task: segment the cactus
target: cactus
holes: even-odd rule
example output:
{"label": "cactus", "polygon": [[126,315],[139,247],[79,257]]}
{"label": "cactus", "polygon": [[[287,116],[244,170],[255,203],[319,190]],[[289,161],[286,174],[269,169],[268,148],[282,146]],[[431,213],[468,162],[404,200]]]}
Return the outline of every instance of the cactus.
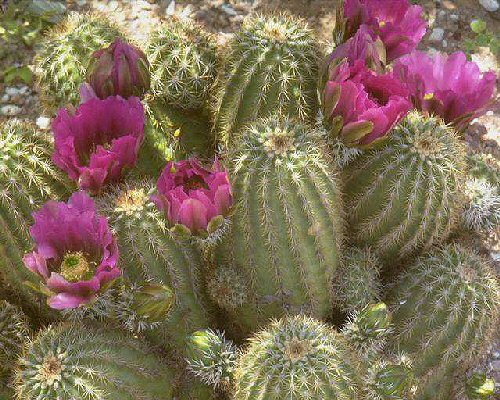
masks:
{"label": "cactus", "polygon": [[344,170],[346,195],[344,201],[352,206],[348,209],[348,217],[353,241],[361,246],[370,245],[385,263],[394,263],[398,260],[408,257],[446,239],[458,220],[463,202],[462,195],[464,183],[465,153],[463,142],[453,130],[434,117],[427,117],[412,111],[402,123],[395,127],[390,138],[384,146],[367,152],[360,156]]}
{"label": "cactus", "polygon": [[469,175],[474,178],[487,180],[492,185],[500,186],[500,161],[496,158],[489,154],[467,154],[467,160]]}
{"label": "cactus", "polygon": [[464,367],[478,355],[487,339],[489,333],[495,326],[499,314],[500,289],[490,265],[479,256],[455,244],[450,245],[423,256],[401,276],[389,295],[391,301],[395,331],[390,348],[394,351],[402,351],[412,359],[414,373],[421,382],[418,399],[448,399],[451,378],[458,367]]}
{"label": "cactus", "polygon": [[500,186],[494,186],[486,180],[474,178],[466,181],[466,191],[467,200],[465,208],[462,214],[462,219],[464,224],[467,228],[478,232],[491,230],[500,224]]}
{"label": "cactus", "polygon": [[189,336],[187,340],[188,344],[188,369],[203,382],[216,388],[221,388],[225,390],[230,390],[230,385],[232,384],[237,355],[237,349],[231,341],[226,340],[223,333],[213,331],[209,329],[208,330],[198,331]]}
{"label": "cactus", "polygon": [[414,376],[411,369],[411,362],[405,357],[400,357],[395,360],[387,360],[380,358],[371,364],[366,379],[367,383],[365,387],[367,400],[408,400],[413,399],[417,387]]}
{"label": "cactus", "polygon": [[173,398],[173,373],[139,341],[115,330],[78,324],[50,327],[40,332],[26,347],[18,362],[15,378],[15,387],[17,398],[21,400],[111,400],[120,399],[169,400]]}
{"label": "cactus", "polygon": [[245,125],[260,117],[267,117],[274,113],[282,113],[305,121],[314,122],[318,108],[316,92],[317,88],[319,56],[317,41],[309,28],[301,20],[288,16],[281,15],[268,17],[258,16],[246,20],[241,31],[236,33],[228,45],[228,49],[222,49],[222,53],[227,52],[221,71],[217,79],[215,105],[214,104],[215,122],[214,130],[219,141],[226,146],[235,133]]}
{"label": "cactus", "polygon": [[[231,229],[215,247],[213,263],[219,268],[227,269],[222,274],[234,276],[227,281],[237,280],[248,287],[247,300],[242,304],[235,304],[227,315],[235,317],[243,332],[254,329],[272,317],[278,317],[284,314],[304,312],[320,318],[329,316],[332,310],[332,280],[338,264],[343,230],[343,223],[336,172],[322,150],[321,142],[316,142],[315,132],[291,119],[272,118],[260,120],[242,132],[235,154],[231,156],[231,167],[229,171],[234,197],[239,203],[235,205]],[[233,288],[219,287],[218,292],[235,298]]]}
{"label": "cactus", "polygon": [[381,284],[379,276],[380,265],[378,259],[369,248],[359,249],[354,247],[347,250],[343,257],[342,264],[339,268],[334,281],[333,290],[336,305],[344,312],[348,313],[361,310],[365,305],[379,301],[381,297]]}
{"label": "cactus", "polygon": [[495,380],[487,376],[484,373],[474,372],[466,380],[464,385],[463,379],[462,381],[457,383],[459,387],[457,398],[459,400],[482,400],[491,399],[495,392]]}
{"label": "cactus", "polygon": [[324,324],[311,318],[300,316],[296,316],[272,322],[271,325],[251,338],[248,347],[238,360],[235,375],[235,399],[241,400],[262,399],[270,400],[287,399],[301,400],[310,399],[360,399],[361,371],[360,364],[355,355],[342,336]]}
{"label": "cactus", "polygon": [[122,36],[121,32],[104,17],[96,14],[87,14],[71,13],[65,20],[53,28],[42,41],[35,63],[37,78],[43,104],[50,111],[67,104],[79,104],[79,88],[85,79],[86,70],[90,62],[92,53],[112,43],[116,37]]}
{"label": "cactus", "polygon": [[17,307],[12,305],[4,300],[0,300],[0,386],[2,386],[2,380],[8,379],[13,364],[21,352],[24,344],[29,339],[29,328],[27,318],[21,310]]}
{"label": "cactus", "polygon": [[153,32],[146,50],[151,67],[152,75],[152,92],[155,98],[163,99],[167,104],[183,109],[198,109],[203,107],[207,100],[209,91],[216,77],[216,43],[214,37],[206,32],[198,25],[186,18],[173,17],[161,25],[157,30]]}
{"label": "cactus", "polygon": [[47,318],[49,314],[42,297],[36,294],[23,283],[27,282],[36,286],[38,282],[37,277],[25,267],[22,260],[24,255],[32,246],[29,231],[32,220],[31,212],[49,199],[60,199],[65,197],[73,190],[73,186],[67,180],[65,174],[58,170],[51,162],[52,143],[49,137],[36,130],[33,125],[13,120],[9,122],[0,123],[0,231],[0,274],[2,286],[3,296],[15,304],[22,305],[23,309],[35,322]]}
{"label": "cactus", "polygon": [[196,330],[209,327],[209,322],[204,292],[204,283],[202,275],[201,257],[193,245],[177,241],[167,227],[165,219],[150,198],[154,190],[154,184],[148,181],[132,181],[118,185],[97,201],[102,213],[106,215],[117,239],[120,250],[120,260],[125,279],[132,283],[143,286],[145,283],[165,285],[172,289],[175,295],[175,302],[170,311],[167,319],[156,328],[146,333],[147,337],[155,343],[168,347],[183,356],[186,336]]}

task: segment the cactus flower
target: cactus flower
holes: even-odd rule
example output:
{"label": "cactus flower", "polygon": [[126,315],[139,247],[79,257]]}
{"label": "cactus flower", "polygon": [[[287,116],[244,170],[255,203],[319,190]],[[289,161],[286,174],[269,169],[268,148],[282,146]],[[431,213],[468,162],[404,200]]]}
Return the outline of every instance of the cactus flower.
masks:
{"label": "cactus flower", "polygon": [[144,110],[139,98],[133,97],[126,100],[118,96],[113,96],[103,100],[96,98],[92,98],[79,106],[74,113],[64,109],[60,109],[57,117],[53,123],[53,129],[55,140],[55,150],[53,156],[54,163],[69,174],[70,178],[78,182],[80,188],[95,194],[100,192],[102,187],[107,183],[119,180],[124,169],[135,165],[139,149],[144,137]]}
{"label": "cactus flower", "polygon": [[344,7],[344,15],[346,19],[346,29],[344,37],[346,39],[352,37],[356,32],[360,26],[365,25],[380,37],[386,49],[388,63],[403,55],[412,52],[416,47],[426,32],[427,25],[425,20],[422,16],[422,7],[410,4],[409,0],[345,0]]}
{"label": "cactus flower", "polygon": [[475,118],[483,114],[492,100],[496,85],[496,76],[494,72],[488,72],[481,74],[479,67],[473,62],[467,61],[466,56],[463,52],[456,52],[450,55],[438,53],[432,56],[423,52],[416,51],[397,60],[394,65],[394,73],[409,89],[411,98],[416,108],[442,117],[448,123],[452,123],[459,129],[463,129]]}
{"label": "cactus flower", "polygon": [[330,70],[330,79],[326,84],[323,94],[323,110],[325,118],[332,123],[334,134],[338,135],[347,145],[356,146],[366,146],[384,139],[396,123],[400,121],[411,108],[411,102],[407,99],[408,91],[399,81],[390,74],[378,74],[366,68],[364,61],[358,60],[352,66],[345,60]]}
{"label": "cactus flower", "polygon": [[109,227],[106,218],[98,214],[93,200],[84,192],[78,192],[73,194],[67,203],[53,201],[49,201],[38,211],[33,214],[35,223],[29,230],[36,245],[35,250],[25,256],[23,260],[26,267],[41,277],[45,284],[44,291],[49,294],[48,304],[55,309],[75,308],[90,302],[112,281],[122,274],[117,267],[118,253],[118,247]]}
{"label": "cactus flower", "polygon": [[227,172],[222,170],[218,161],[215,162],[212,170],[203,168],[196,159],[177,162],[169,162],[164,170],[157,183],[158,195],[153,198],[158,207],[164,211],[168,220],[172,226],[183,225],[195,234],[207,231],[209,224],[214,218],[228,215],[232,202],[232,195]]}
{"label": "cactus flower", "polygon": [[87,79],[97,96],[102,99],[110,96],[119,95],[125,98],[133,96],[141,97],[150,89],[150,77],[149,66],[146,55],[138,48],[129,44],[118,37],[109,47],[99,50],[92,55],[92,59],[88,70]]}

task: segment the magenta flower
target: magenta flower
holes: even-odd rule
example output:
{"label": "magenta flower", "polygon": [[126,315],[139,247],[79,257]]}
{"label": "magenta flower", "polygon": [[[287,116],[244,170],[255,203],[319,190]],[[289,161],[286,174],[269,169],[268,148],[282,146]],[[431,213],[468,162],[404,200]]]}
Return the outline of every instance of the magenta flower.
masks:
{"label": "magenta flower", "polygon": [[380,37],[385,46],[386,50],[387,62],[390,62],[403,55],[412,52],[416,47],[426,32],[427,25],[425,20],[422,16],[422,8],[419,6],[411,5],[408,0],[345,0],[344,9],[344,15],[346,19],[346,26],[345,39],[353,36],[361,25],[365,25]]}
{"label": "magenta flower", "polygon": [[496,85],[496,76],[494,72],[481,73],[478,66],[473,62],[468,62],[464,53],[458,52],[449,55],[436,53],[433,57],[421,51],[416,51],[396,61],[394,67],[394,75],[399,77],[408,88],[412,99],[416,108],[440,116],[448,123],[452,123],[459,129],[463,129],[475,118],[483,114],[492,100]]}
{"label": "magenta flower", "polygon": [[76,308],[93,300],[107,285],[121,274],[120,270],[116,266],[118,258],[118,248],[105,217],[98,215],[93,200],[84,192],[78,192],[73,194],[67,203],[53,201],[49,201],[37,212],[33,213],[35,223],[30,229],[31,236],[36,244],[35,250],[24,257],[24,264],[33,272],[39,275],[45,282],[45,289],[49,294],[48,304],[55,309]]}
{"label": "magenta flower", "polygon": [[121,97],[128,98],[132,96],[142,97],[149,89],[150,85],[150,79],[149,64],[145,55],[140,49],[125,42],[119,38],[107,48],[99,50],[92,55],[92,61],[87,73],[88,81],[99,98],[104,99],[109,96],[120,95]]}
{"label": "magenta flower", "polygon": [[209,170],[202,167],[196,159],[175,162],[169,162],[164,170],[157,183],[158,195],[153,198],[158,207],[164,211],[171,225],[181,224],[188,228],[194,234],[206,231],[209,223],[217,216],[226,216],[232,204],[232,195],[227,172],[222,170],[218,161],[214,162],[213,170]]}
{"label": "magenta flower", "polygon": [[133,97],[126,100],[116,95],[103,100],[92,98],[79,106],[74,114],[65,109],[60,109],[57,117],[53,123],[53,130],[55,138],[55,150],[53,156],[54,163],[69,174],[70,178],[78,182],[80,188],[89,191],[94,194],[99,193],[102,187],[107,183],[119,180],[124,169],[135,166],[139,149],[144,137],[144,110],[139,98]]}
{"label": "magenta flower", "polygon": [[384,139],[396,123],[402,119],[412,107],[411,102],[407,99],[408,91],[399,81],[390,74],[378,74],[366,68],[363,61],[357,60],[353,67],[346,61],[342,62],[339,66],[331,71],[330,79],[326,84],[323,94],[323,111],[326,119],[333,123],[335,133],[339,134],[341,138],[347,145],[366,146]]}

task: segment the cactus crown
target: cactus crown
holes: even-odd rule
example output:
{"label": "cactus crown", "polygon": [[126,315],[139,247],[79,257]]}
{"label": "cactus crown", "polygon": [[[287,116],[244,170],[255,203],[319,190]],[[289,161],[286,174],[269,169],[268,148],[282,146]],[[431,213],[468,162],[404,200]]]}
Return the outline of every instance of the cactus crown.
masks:
{"label": "cactus crown", "polygon": [[258,16],[251,18],[245,20],[240,34],[241,36],[240,40],[242,45],[248,50],[253,50],[251,46],[270,46],[285,47],[289,54],[295,53],[294,50],[299,50],[298,54],[301,58],[309,55],[304,52],[300,53],[300,51],[309,48],[314,39],[312,32],[304,22],[285,14],[280,14],[271,16]]}
{"label": "cactus crown", "polygon": [[465,226],[476,231],[489,230],[500,224],[500,194],[499,187],[493,185],[485,179],[475,179],[469,179],[466,183],[466,191],[467,201],[465,209],[462,216]]}
{"label": "cactus crown", "polygon": [[214,38],[200,27],[189,19],[173,17],[152,34],[147,50],[152,72],[152,92],[155,97],[163,98],[168,104],[184,109],[192,109],[201,108],[208,96],[208,91],[215,79],[216,73],[216,44]]}
{"label": "cactus crown", "polygon": [[238,362],[236,373],[236,387],[235,398],[241,399],[276,398],[304,399],[321,398],[356,398],[358,383],[358,362],[354,359],[351,351],[342,337],[327,326],[313,319],[303,316],[297,316],[274,322],[265,330],[252,337],[248,347]]}

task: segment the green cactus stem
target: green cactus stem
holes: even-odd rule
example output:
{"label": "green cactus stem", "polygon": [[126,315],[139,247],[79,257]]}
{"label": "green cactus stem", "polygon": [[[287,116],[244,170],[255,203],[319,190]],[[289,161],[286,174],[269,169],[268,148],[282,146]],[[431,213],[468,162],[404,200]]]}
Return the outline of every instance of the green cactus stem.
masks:
{"label": "green cactus stem", "polygon": [[319,55],[317,39],[303,21],[290,16],[277,15],[268,17],[260,16],[249,18],[244,22],[242,30],[236,33],[225,48],[220,50],[224,57],[222,68],[217,80],[214,103],[215,123],[214,131],[219,142],[227,146],[233,135],[247,124],[260,117],[267,117],[275,113],[280,113],[298,118],[299,120],[313,122],[317,112],[317,88]]}
{"label": "green cactus stem", "polygon": [[413,112],[401,123],[395,127],[388,142],[382,147],[367,151],[346,167],[344,171],[346,196],[344,201],[351,206],[347,209],[352,240],[359,246],[371,246],[384,263],[394,265],[398,260],[411,256],[436,244],[445,241],[457,223],[463,202],[463,196],[465,161],[465,150],[463,142],[452,128],[445,125],[438,119]]}

